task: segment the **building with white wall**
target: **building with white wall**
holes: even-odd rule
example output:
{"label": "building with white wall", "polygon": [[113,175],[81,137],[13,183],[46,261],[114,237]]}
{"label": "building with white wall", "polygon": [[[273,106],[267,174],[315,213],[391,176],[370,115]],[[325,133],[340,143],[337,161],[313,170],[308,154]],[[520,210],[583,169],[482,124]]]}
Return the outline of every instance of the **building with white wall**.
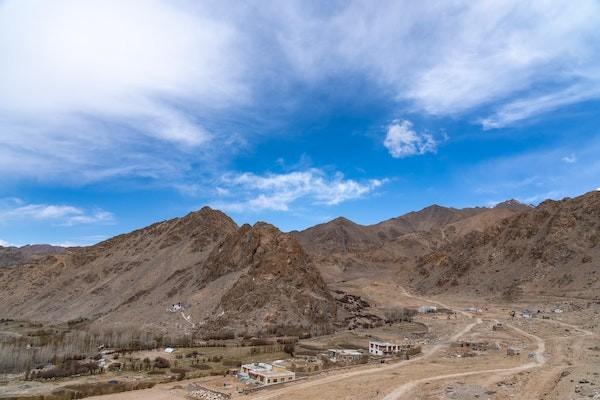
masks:
{"label": "building with white wall", "polygon": [[412,348],[413,346],[409,344],[400,344],[388,342],[380,341],[369,341],[369,354],[376,356],[386,356],[393,355],[397,353],[404,352]]}
{"label": "building with white wall", "polygon": [[328,358],[333,362],[350,363],[354,363],[360,361],[363,355],[360,351],[349,349],[328,349]]}
{"label": "building with white wall", "polygon": [[292,381],[295,379],[295,373],[284,368],[276,365],[258,362],[254,363],[241,365],[239,377],[243,379],[250,379],[262,385],[268,385]]}

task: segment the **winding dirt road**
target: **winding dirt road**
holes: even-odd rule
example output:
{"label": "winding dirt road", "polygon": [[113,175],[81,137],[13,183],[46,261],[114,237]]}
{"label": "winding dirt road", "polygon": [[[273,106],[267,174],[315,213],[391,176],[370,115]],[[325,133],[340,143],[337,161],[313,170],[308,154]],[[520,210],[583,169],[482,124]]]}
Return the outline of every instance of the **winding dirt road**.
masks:
{"label": "winding dirt road", "polygon": [[[405,398],[411,398],[410,393],[420,385],[429,382],[480,375],[508,376],[543,366],[547,362],[544,354],[546,347],[545,339],[510,324],[504,325],[524,337],[528,338],[536,343],[536,347],[533,360],[524,364],[508,368],[483,369],[454,373],[446,373],[407,381],[398,386],[385,396],[383,400],[399,400]],[[296,392],[313,387],[332,383],[355,377],[402,369],[413,363],[421,362],[431,358],[443,349],[449,347],[449,343],[456,341],[471,331],[474,327],[483,322],[481,318],[477,318],[455,334],[446,342],[437,344],[428,349],[423,356],[399,363],[350,371],[291,385],[265,393],[253,398],[255,400],[267,400],[277,398],[285,398],[286,393]],[[474,318],[472,314],[435,300],[411,294],[402,287],[398,287],[403,295],[420,301],[438,305],[470,318]],[[552,321],[577,330],[586,335],[593,333],[565,323]]]}
{"label": "winding dirt road", "polygon": [[545,341],[541,338],[524,331],[512,325],[506,325],[524,336],[531,338],[536,342],[537,346],[533,362],[527,363],[517,367],[479,370],[460,373],[444,374],[411,381],[405,383],[399,386],[392,392],[385,396],[383,400],[397,400],[402,399],[404,395],[408,394],[420,384],[427,382],[464,377],[487,374],[504,375],[510,375],[541,366],[546,362],[544,355],[545,347]]}
{"label": "winding dirt road", "polygon": [[[537,374],[529,376],[525,375],[517,381],[520,385],[513,388],[516,398],[539,398],[555,389],[561,375],[566,369],[573,370],[571,348],[580,348],[577,341],[590,340],[590,335],[597,336],[595,333],[561,321],[536,319],[535,324],[544,323],[558,325],[578,333],[578,335],[553,333],[547,336],[548,332],[543,329],[537,332],[539,325],[532,325],[528,328],[516,326],[504,320],[502,322],[512,337],[519,337],[533,343],[535,350],[529,359],[512,358],[496,368],[490,368],[491,364],[483,362],[453,363],[444,352],[450,348],[451,344],[470,334],[476,336],[483,334],[488,336],[490,329],[475,329],[485,321],[476,315],[457,309],[441,302],[408,293],[404,288],[396,287],[404,296],[452,310],[467,318],[461,320],[455,332],[447,333],[442,341],[425,349],[421,356],[405,361],[389,364],[366,365],[343,371],[330,371],[310,378],[246,395],[235,395],[234,398],[245,398],[249,400],[260,400],[322,398],[386,400],[412,399],[429,383],[478,376],[484,381],[489,382],[499,379],[515,379],[519,373],[535,369]],[[170,398],[184,398],[185,391],[173,388],[172,385],[157,385],[157,387],[136,393],[112,395],[102,399],[121,400]],[[485,323],[499,323],[489,313]],[[547,350],[552,354],[552,358],[544,356]]]}
{"label": "winding dirt road", "polygon": [[[293,384],[253,398],[253,400],[267,400],[277,398],[290,391],[296,391],[322,385],[324,385],[358,376],[363,376],[371,374],[378,374],[382,372],[402,369],[414,363],[421,362],[430,358],[437,354],[442,349],[449,347],[449,343],[456,341],[471,331],[477,325],[483,322],[481,318],[476,318],[475,321],[469,324],[455,334],[445,343],[440,343],[433,346],[425,352],[422,356],[398,363],[383,365],[366,369],[354,370],[325,377],[311,380],[296,384]],[[400,290],[404,296],[435,304],[441,307],[449,309],[461,314],[469,318],[474,318],[471,314],[454,308],[441,302],[413,295],[407,292],[405,288],[399,287]],[[405,385],[417,385],[420,380],[415,380],[404,384],[389,395],[385,399],[399,398],[397,397],[388,397],[398,390],[405,391],[409,387]],[[484,373],[481,370],[474,373]]]}

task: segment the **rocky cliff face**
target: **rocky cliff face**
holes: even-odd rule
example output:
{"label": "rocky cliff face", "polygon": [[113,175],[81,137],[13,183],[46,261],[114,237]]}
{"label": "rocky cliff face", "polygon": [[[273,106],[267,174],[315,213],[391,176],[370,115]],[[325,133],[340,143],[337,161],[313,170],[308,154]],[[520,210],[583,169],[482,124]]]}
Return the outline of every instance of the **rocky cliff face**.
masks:
{"label": "rocky cliff face", "polygon": [[[0,315],[38,320],[66,321],[83,318],[104,326],[134,325],[149,330],[165,330],[177,327],[186,330],[211,330],[215,327],[256,331],[274,323],[288,323],[307,329],[315,323],[318,329],[328,330],[335,312],[335,305],[318,273],[294,239],[265,224],[258,224],[254,227],[244,226],[239,229],[231,219],[219,211],[205,208],[184,217],[158,223],[86,248],[70,249],[64,254],[52,255],[13,268],[0,270]],[[184,305],[184,313],[166,311],[175,302]]]}
{"label": "rocky cliff face", "polygon": [[224,293],[218,308],[220,312],[211,321],[212,325],[237,326],[238,330],[261,330],[269,332],[307,334],[321,334],[331,331],[336,314],[335,303],[323,280],[309,258],[294,238],[265,223],[258,223],[254,226],[244,225],[237,231],[231,234],[218,246],[213,250],[206,262],[207,270],[216,271],[221,275],[235,271],[241,272],[234,284]]}
{"label": "rocky cliff face", "polygon": [[527,294],[534,294],[587,296],[599,293],[600,283],[600,192],[595,191],[576,198],[559,201],[545,201],[534,209],[506,219],[481,231],[474,231],[421,258],[417,265],[419,276],[413,280],[415,284],[422,292],[456,292],[503,296],[507,298],[515,298]]}

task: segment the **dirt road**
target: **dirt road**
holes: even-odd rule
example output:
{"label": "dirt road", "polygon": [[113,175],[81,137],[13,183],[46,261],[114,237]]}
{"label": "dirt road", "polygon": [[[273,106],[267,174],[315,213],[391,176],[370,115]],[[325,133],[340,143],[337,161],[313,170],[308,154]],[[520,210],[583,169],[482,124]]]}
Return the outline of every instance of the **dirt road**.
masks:
{"label": "dirt road", "polygon": [[[584,357],[588,352],[581,350],[574,357],[572,349],[583,349],[583,340],[592,341],[594,333],[562,321],[537,319],[529,321],[520,320],[508,321],[502,317],[504,311],[491,310],[481,317],[441,302],[408,293],[404,288],[394,287],[403,296],[411,298],[421,303],[430,303],[451,310],[465,317],[455,321],[454,332],[445,331],[440,342],[425,348],[422,356],[405,361],[389,364],[366,365],[343,371],[331,371],[300,381],[242,396],[235,394],[235,398],[254,400],[266,400],[285,399],[294,400],[320,398],[363,400],[384,400],[412,399],[443,385],[445,380],[464,380],[488,387],[500,381],[509,381],[509,391],[511,398],[541,398],[552,392],[557,393],[555,399],[562,399],[566,389],[556,388],[565,369],[573,372],[573,362]],[[470,340],[491,335],[491,324],[500,322],[494,318],[500,318],[505,328],[499,335],[519,343],[532,352],[531,357],[507,357],[495,352],[489,352],[486,357],[467,359],[453,357],[450,344],[470,335]],[[113,395],[110,400],[150,399],[157,400],[164,398],[185,398],[185,393],[168,385],[158,385],[154,389],[127,394]],[[556,329],[561,326],[568,329]]]}
{"label": "dirt road", "polygon": [[[471,331],[477,325],[483,322],[481,318],[476,318],[476,320],[463,328],[452,336],[447,343],[436,344],[429,349],[420,357],[398,363],[385,365],[366,369],[354,370],[326,377],[313,379],[305,382],[287,386],[269,393],[257,396],[252,398],[254,400],[264,400],[273,399],[282,396],[289,391],[296,391],[322,385],[324,385],[359,376],[365,376],[371,374],[376,374],[399,369],[403,369],[414,363],[421,362],[430,358],[437,354],[442,349],[448,347],[450,342],[456,341]],[[440,302],[410,294],[402,286],[400,290],[404,295],[422,301],[432,303],[464,315],[468,318],[474,318],[471,314],[460,310],[456,310],[448,305]]]}
{"label": "dirt road", "polygon": [[[423,361],[433,357],[443,349],[448,347],[450,342],[456,341],[470,332],[476,326],[483,322],[481,318],[477,318],[474,322],[470,323],[452,336],[447,343],[441,343],[431,347],[423,356],[405,362],[367,369],[355,370],[327,377],[314,379],[309,381],[285,387],[254,397],[253,400],[267,400],[277,398],[285,398],[286,393],[295,392],[321,385],[325,385],[351,378],[362,377],[373,374],[403,369],[414,363]],[[537,343],[533,361],[510,368],[484,368],[465,372],[447,373],[410,380],[403,383],[384,396],[384,400],[398,400],[406,397],[410,392],[421,384],[428,382],[479,375],[492,374],[497,376],[502,375],[511,375],[542,366],[546,361],[544,354],[546,346],[545,339],[527,332],[513,325],[506,324],[506,326],[522,336],[530,339]],[[411,294],[404,288],[400,286],[400,290],[404,296],[452,310],[469,318],[473,318],[472,314],[455,308],[439,301]]]}
{"label": "dirt road", "polygon": [[545,358],[543,354],[545,350],[545,341],[541,338],[526,332],[512,325],[506,325],[521,334],[534,340],[537,344],[537,348],[535,354],[534,361],[523,365],[511,368],[507,368],[487,369],[460,373],[446,374],[419,379],[407,382],[399,386],[392,392],[385,396],[383,400],[398,400],[402,399],[404,395],[408,394],[420,384],[427,382],[486,374],[493,374],[500,375],[515,374],[527,370],[541,366],[545,363]]}

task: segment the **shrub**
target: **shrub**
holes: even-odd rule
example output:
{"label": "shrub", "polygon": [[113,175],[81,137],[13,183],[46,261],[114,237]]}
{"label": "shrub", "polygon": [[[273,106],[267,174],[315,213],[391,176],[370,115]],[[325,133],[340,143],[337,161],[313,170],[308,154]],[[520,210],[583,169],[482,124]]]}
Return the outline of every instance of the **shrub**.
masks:
{"label": "shrub", "polygon": [[240,367],[242,364],[243,363],[239,360],[233,360],[227,359],[229,360],[223,360],[222,363],[224,366],[231,367]]}
{"label": "shrub", "polygon": [[284,352],[288,354],[292,357],[294,357],[295,348],[295,344],[292,343],[288,343],[284,345],[283,350]]}
{"label": "shrub", "polygon": [[156,357],[154,361],[154,368],[160,368],[158,369],[169,368],[170,366],[170,361],[162,357]]}
{"label": "shrub", "polygon": [[196,351],[192,351],[192,352],[186,354],[185,357],[188,358],[195,358],[200,354]]}
{"label": "shrub", "polygon": [[405,308],[399,307],[387,310],[386,310],[384,315],[387,323],[388,322],[390,323],[404,321],[411,322],[417,311]]}
{"label": "shrub", "polygon": [[235,339],[235,332],[232,330],[221,330],[207,335],[202,339],[207,340],[226,340]]}
{"label": "shrub", "polygon": [[120,362],[115,362],[117,363],[113,363],[108,366],[108,370],[111,371],[119,371],[121,369],[122,365]]}

